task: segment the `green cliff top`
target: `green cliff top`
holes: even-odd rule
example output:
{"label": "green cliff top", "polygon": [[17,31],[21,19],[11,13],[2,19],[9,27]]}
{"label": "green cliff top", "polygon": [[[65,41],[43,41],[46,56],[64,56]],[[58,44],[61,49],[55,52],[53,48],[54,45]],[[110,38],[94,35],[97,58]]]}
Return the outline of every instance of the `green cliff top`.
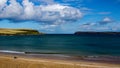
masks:
{"label": "green cliff top", "polygon": [[4,28],[0,28],[0,35],[35,35],[44,34],[39,32],[37,30],[29,29],[12,29]]}

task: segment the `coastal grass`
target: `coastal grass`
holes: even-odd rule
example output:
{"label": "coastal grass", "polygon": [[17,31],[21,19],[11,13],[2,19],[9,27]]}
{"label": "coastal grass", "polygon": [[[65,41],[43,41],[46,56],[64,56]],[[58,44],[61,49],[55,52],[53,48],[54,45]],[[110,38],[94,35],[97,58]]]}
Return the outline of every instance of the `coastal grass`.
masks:
{"label": "coastal grass", "polygon": [[37,30],[27,29],[10,29],[4,28],[0,28],[0,35],[33,35],[44,34],[39,32]]}

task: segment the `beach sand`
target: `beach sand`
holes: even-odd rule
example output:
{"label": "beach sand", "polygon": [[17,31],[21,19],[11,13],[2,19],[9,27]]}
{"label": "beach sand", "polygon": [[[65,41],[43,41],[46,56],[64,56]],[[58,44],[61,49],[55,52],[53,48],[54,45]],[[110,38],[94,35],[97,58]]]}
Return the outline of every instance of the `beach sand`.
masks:
{"label": "beach sand", "polygon": [[16,55],[5,55],[7,54],[3,55],[5,54],[0,54],[0,68],[120,68],[120,65],[118,64],[103,63],[99,63],[87,61],[81,61],[77,62],[79,61],[75,62],[77,61],[64,60],[50,59],[36,58],[33,57],[32,59],[32,57],[28,57]]}

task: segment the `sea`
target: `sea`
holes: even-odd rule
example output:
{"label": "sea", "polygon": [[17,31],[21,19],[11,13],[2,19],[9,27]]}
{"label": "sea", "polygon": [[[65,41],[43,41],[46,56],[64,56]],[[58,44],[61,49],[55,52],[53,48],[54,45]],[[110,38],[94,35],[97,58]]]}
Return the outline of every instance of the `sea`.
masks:
{"label": "sea", "polygon": [[44,35],[29,35],[13,36],[0,36],[0,52],[18,53],[35,54],[48,54],[52,55],[53,54],[64,55],[81,56],[87,56],[98,55],[103,56],[101,55],[114,56],[120,56],[120,36],[111,36],[103,35],[99,36],[95,35],[83,35],[67,34],[46,34]]}

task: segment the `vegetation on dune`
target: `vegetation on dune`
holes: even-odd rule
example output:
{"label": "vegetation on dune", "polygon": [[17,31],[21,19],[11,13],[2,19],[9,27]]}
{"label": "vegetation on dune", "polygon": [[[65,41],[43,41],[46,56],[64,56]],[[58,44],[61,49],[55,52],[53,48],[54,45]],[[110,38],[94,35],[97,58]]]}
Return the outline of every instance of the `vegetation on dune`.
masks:
{"label": "vegetation on dune", "polygon": [[38,30],[26,29],[12,29],[0,28],[0,35],[35,35],[44,34],[37,31]]}

